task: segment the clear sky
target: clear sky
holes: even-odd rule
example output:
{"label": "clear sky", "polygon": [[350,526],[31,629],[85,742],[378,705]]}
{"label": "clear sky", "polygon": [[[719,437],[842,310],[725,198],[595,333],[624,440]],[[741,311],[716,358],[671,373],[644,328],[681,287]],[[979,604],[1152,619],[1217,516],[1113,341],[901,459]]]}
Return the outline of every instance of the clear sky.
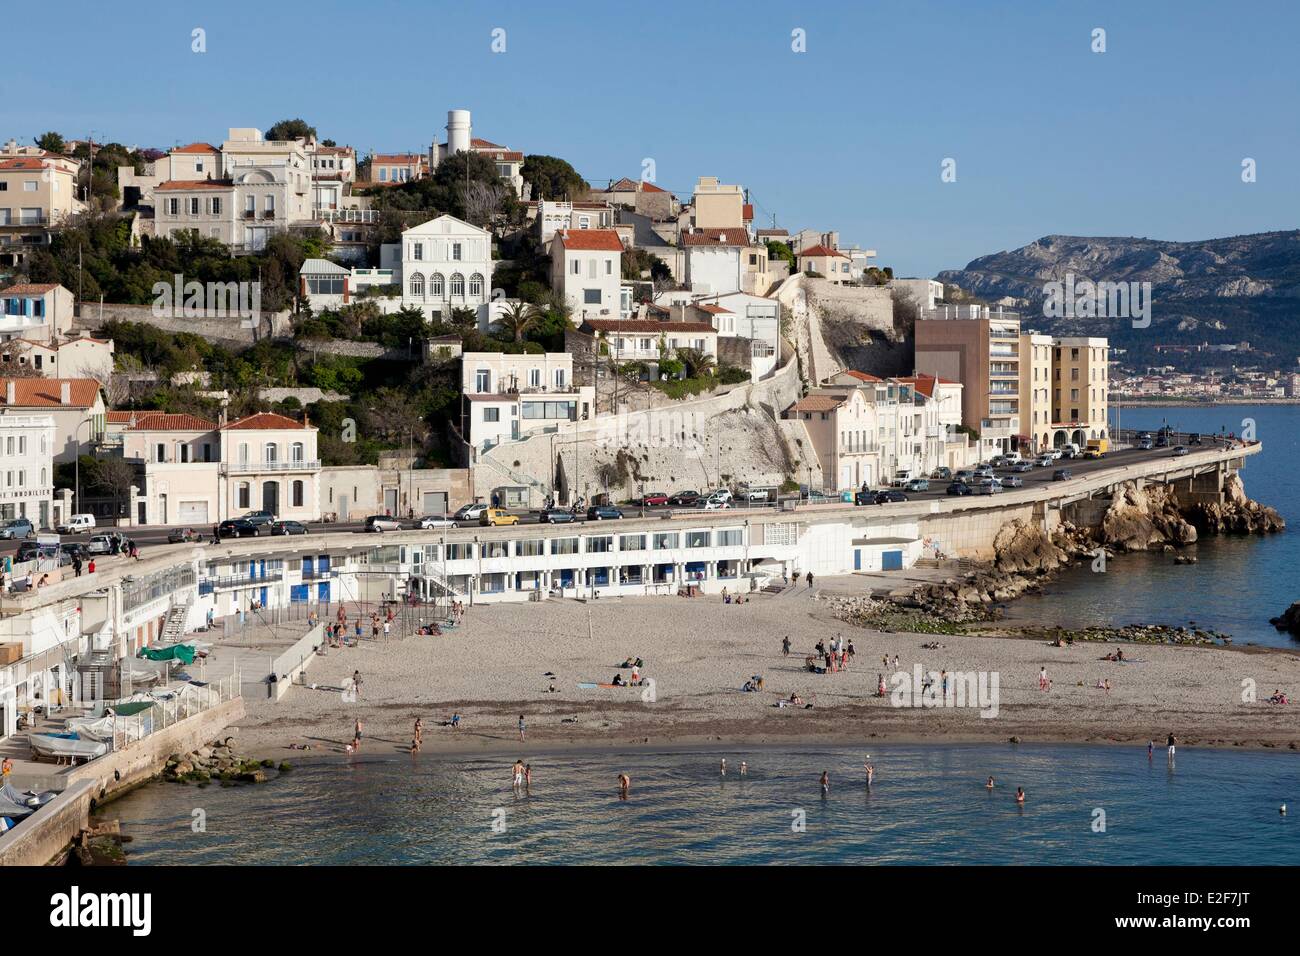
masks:
{"label": "clear sky", "polygon": [[[654,159],[658,183],[686,197],[699,174],[748,187],[762,224],[839,230],[842,242],[873,248],[899,275],[928,275],[1051,233],[1197,239],[1295,227],[1299,203],[1300,3],[1185,0],[1017,0],[909,0],[820,4],[702,0],[453,3],[407,0],[177,2],[140,7],[66,0],[56,4],[13,4],[6,14],[5,49],[21,57],[0,73],[0,138],[30,139],[45,130],[162,148],[196,140],[219,142],[229,126],[267,126],[300,115],[327,137],[366,151],[422,150],[443,131],[448,108],[471,109],[475,134],[518,150],[566,157],[591,183],[640,174],[644,158]],[[1247,156],[1257,161],[1257,183],[1243,184],[1240,165]],[[193,29],[205,29],[207,53],[192,53]],[[940,181],[945,158],[956,159],[956,182]],[[1092,52],[1094,28],[1105,29],[1106,52]],[[794,29],[805,30],[806,52],[792,51]],[[504,29],[505,52],[492,52],[493,30]]]}

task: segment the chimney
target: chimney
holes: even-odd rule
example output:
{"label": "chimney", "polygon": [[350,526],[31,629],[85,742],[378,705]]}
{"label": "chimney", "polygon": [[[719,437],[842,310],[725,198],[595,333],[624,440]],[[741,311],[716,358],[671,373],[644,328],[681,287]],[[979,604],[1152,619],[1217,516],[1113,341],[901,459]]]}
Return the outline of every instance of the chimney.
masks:
{"label": "chimney", "polygon": [[16,382],[12,380],[7,382],[6,391],[6,404],[11,406],[16,404]]}
{"label": "chimney", "polygon": [[71,405],[71,385],[69,381],[60,382],[60,401],[62,405]]}

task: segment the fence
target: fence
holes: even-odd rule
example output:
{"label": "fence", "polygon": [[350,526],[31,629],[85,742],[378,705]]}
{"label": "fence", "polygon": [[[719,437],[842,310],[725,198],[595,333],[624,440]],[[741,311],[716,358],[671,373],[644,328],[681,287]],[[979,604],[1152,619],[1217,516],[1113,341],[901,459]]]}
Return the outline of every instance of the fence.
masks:
{"label": "fence", "polygon": [[192,683],[184,685],[170,699],[154,700],[153,706],[137,714],[107,718],[112,720],[112,751],[143,740],[150,735],[240,696],[240,674],[237,664],[232,673],[224,678],[202,686]]}
{"label": "fence", "polygon": [[294,645],[271,662],[272,695],[278,701],[299,677],[304,675],[308,665],[316,655],[318,649],[324,641],[324,624],[317,624]]}

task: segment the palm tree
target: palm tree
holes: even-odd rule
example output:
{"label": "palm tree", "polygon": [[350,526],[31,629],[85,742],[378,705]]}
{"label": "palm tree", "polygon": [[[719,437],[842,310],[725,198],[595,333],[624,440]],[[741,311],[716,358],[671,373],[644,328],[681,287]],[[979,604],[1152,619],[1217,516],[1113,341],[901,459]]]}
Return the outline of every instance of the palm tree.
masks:
{"label": "palm tree", "polygon": [[535,326],[541,316],[541,312],[533,305],[525,302],[515,302],[508,306],[501,314],[498,320],[503,330],[512,333],[514,342],[522,342],[526,333]]}
{"label": "palm tree", "polygon": [[695,378],[707,373],[711,374],[716,366],[715,357],[699,349],[689,348],[678,348],[675,355],[686,367],[687,377]]}

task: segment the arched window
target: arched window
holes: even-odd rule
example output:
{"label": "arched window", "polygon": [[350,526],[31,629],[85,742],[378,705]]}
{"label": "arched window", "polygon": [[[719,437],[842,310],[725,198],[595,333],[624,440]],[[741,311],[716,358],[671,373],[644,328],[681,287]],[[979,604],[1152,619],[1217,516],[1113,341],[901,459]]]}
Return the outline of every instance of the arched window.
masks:
{"label": "arched window", "polygon": [[304,462],[304,445],[300,442],[294,442],[291,447],[291,461],[298,463]]}
{"label": "arched window", "polygon": [[277,462],[278,458],[278,446],[272,442],[267,442],[264,446],[264,462],[269,464]]}
{"label": "arched window", "polygon": [[292,484],[292,505],[295,507],[302,507],[304,503],[304,482],[301,480],[295,480]]}
{"label": "arched window", "polygon": [[482,275],[476,273],[471,276],[469,286],[469,292],[470,296],[475,297],[483,296],[483,279]]}
{"label": "arched window", "polygon": [[237,496],[237,507],[245,509],[250,508],[250,484],[246,480],[238,483]]}
{"label": "arched window", "polygon": [[444,292],[444,277],[439,272],[432,275],[430,282],[430,298],[439,299],[443,298]]}
{"label": "arched window", "polygon": [[451,297],[463,297],[465,293],[465,284],[463,275],[456,273],[452,275],[450,282],[450,293]]}
{"label": "arched window", "polygon": [[424,294],[424,278],[420,273],[416,273],[411,276],[409,284],[409,291],[411,296],[423,298]]}

